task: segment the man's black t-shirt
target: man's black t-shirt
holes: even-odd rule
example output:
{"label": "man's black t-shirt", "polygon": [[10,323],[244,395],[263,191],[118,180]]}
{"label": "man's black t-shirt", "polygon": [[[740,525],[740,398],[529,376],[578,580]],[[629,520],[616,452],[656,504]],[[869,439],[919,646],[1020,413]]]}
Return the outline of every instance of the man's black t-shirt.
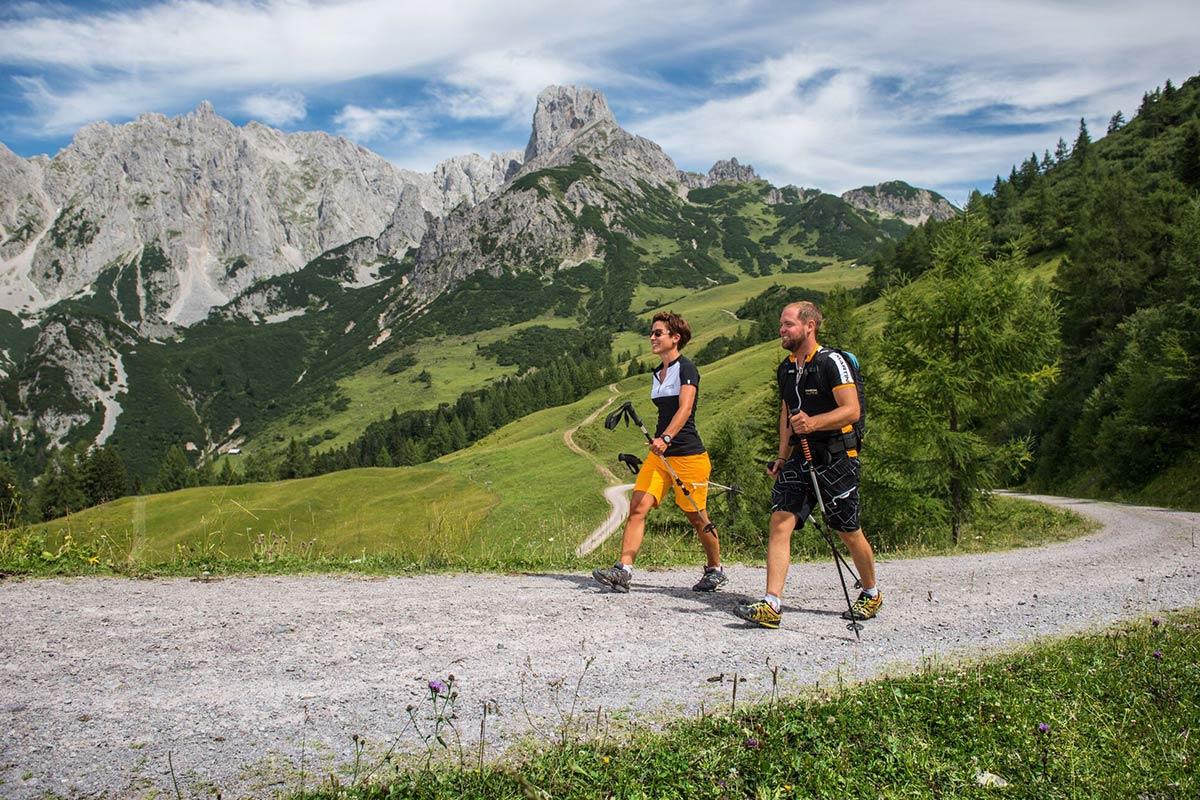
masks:
{"label": "man's black t-shirt", "polygon": [[666,456],[694,455],[704,453],[705,449],[695,425],[695,415],[698,404],[698,387],[700,376],[695,364],[682,355],[664,369],[661,365],[653,372],[652,379],[651,398],[658,410],[658,420],[655,430],[655,437],[661,436],[679,409],[680,386],[691,385],[697,388],[696,401],[684,426],[672,439],[665,452]]}
{"label": "man's black t-shirt", "polygon": [[[855,382],[852,369],[840,353],[824,348],[818,348],[808,355],[803,365],[798,366],[795,356],[788,356],[777,368],[777,379],[780,396],[790,413],[801,410],[810,417],[834,410],[838,405],[833,393],[835,389],[845,385],[854,386]],[[820,431],[807,435],[811,442],[826,442],[841,434],[836,431]],[[847,425],[842,431],[847,433],[854,429]],[[791,441],[794,445],[799,439],[793,434]]]}

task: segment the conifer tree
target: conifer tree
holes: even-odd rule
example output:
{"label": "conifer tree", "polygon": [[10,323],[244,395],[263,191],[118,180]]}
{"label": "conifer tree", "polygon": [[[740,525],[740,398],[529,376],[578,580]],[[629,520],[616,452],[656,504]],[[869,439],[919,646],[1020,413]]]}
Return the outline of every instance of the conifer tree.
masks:
{"label": "conifer tree", "polygon": [[1119,109],[1110,119],[1107,129],[1107,134],[1111,134],[1121,129],[1125,124],[1125,120],[1121,111]]}
{"label": "conifer tree", "polygon": [[161,493],[197,486],[197,476],[182,448],[174,444],[167,452],[152,485],[153,491]]}
{"label": "conifer tree", "polygon": [[310,474],[311,464],[311,456],[309,446],[305,443],[292,438],[289,444],[278,470],[278,478],[284,480],[305,477]]}
{"label": "conifer tree", "polygon": [[884,298],[890,317],[883,334],[882,359],[887,368],[887,391],[906,412],[891,421],[907,452],[907,469],[920,484],[930,486],[948,507],[954,541],[958,541],[962,525],[985,492],[1007,478],[1030,454],[1025,440],[992,441],[992,432],[1031,410],[1046,385],[1054,379],[1057,315],[1047,290],[1021,280],[1025,254],[1014,248],[989,261],[985,256],[989,232],[978,219],[955,220],[942,228],[934,247],[933,266],[922,282],[891,291]]}
{"label": "conifer tree", "polygon": [[1071,152],[1071,156],[1072,160],[1080,164],[1084,163],[1087,159],[1091,141],[1085,119],[1081,117],[1080,121],[1079,130]]}
{"label": "conifer tree", "polygon": [[37,489],[37,502],[38,514],[42,520],[55,519],[86,507],[87,503],[86,498],[80,488],[75,453],[69,449],[64,448],[51,456],[44,471],[39,479]]}
{"label": "conifer tree", "polygon": [[275,479],[275,470],[271,462],[270,456],[264,451],[255,451],[246,456],[243,466],[243,482],[250,483],[271,481]]}
{"label": "conifer tree", "polygon": [[230,458],[226,458],[223,462],[222,467],[217,477],[216,481],[216,485],[227,486],[235,485],[239,482],[236,474],[233,469]]}
{"label": "conifer tree", "polygon": [[410,438],[403,438],[400,443],[395,460],[398,465],[409,466],[419,464],[425,460],[425,454],[419,444]]}
{"label": "conifer tree", "polygon": [[857,357],[864,355],[862,351],[865,339],[865,329],[856,309],[856,297],[854,292],[844,287],[836,287],[828,293],[824,302],[821,306],[823,319],[820,338],[822,343],[855,353]]}
{"label": "conifer tree", "polygon": [[216,476],[214,464],[211,459],[206,458],[195,468],[197,485],[202,486],[213,486],[216,482]]}
{"label": "conifer tree", "polygon": [[1200,120],[1192,120],[1186,127],[1176,157],[1176,173],[1181,182],[1193,190],[1200,189]]}
{"label": "conifer tree", "polygon": [[128,492],[128,475],[125,465],[118,452],[110,446],[100,446],[92,449],[83,461],[80,478],[80,485],[89,505],[98,505],[125,496]]}
{"label": "conifer tree", "polygon": [[1060,137],[1056,145],[1054,156],[1056,164],[1063,164],[1070,156],[1070,150],[1064,139]]}

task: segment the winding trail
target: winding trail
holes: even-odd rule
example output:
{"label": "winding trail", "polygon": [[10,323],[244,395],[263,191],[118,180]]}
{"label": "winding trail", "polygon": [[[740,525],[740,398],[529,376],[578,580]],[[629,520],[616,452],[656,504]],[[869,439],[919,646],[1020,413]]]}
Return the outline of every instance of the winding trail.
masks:
{"label": "winding trail", "polygon": [[576,547],[576,555],[583,556],[592,552],[620,527],[628,515],[629,509],[629,498],[625,495],[635,484],[621,484],[616,475],[603,463],[575,443],[573,436],[580,427],[590,424],[615,401],[618,390],[616,384],[611,384],[607,387],[612,395],[597,409],[577,425],[564,431],[563,438],[565,445],[573,452],[591,461],[596,469],[611,485],[604,490],[603,494],[611,508],[609,516],[587,537]]}
{"label": "winding trail", "polygon": [[184,793],[219,788],[229,797],[297,791],[302,743],[308,787],[335,765],[353,761],[352,734],[366,735],[372,749],[399,735],[402,749],[418,751],[421,743],[406,729],[406,705],[428,706],[427,680],[456,674],[464,745],[475,747],[483,701],[497,701],[500,715],[487,717],[488,755],[528,733],[551,736],[581,674],[578,709],[589,721],[619,709],[661,720],[682,712],[729,707],[731,675],[744,676],[738,702],[765,698],[771,690],[771,666],[779,665],[781,691],[913,669],[926,660],[973,656],[1157,611],[1200,604],[1200,514],[1057,498],[1036,498],[1096,518],[1103,529],[1073,541],[1009,552],[887,561],[878,568],[886,605],[856,644],[837,615],[841,597],[835,569],[825,562],[795,564],[789,576],[783,626],[778,632],[748,628],[731,614],[736,603],[763,590],[763,569],[734,565],[728,591],[706,596],[689,592],[694,570],[638,571],[631,594],[601,593],[584,574],[264,577],[215,580],[42,579],[0,581],[0,795],[19,798],[60,795],[173,796],[168,753]]}

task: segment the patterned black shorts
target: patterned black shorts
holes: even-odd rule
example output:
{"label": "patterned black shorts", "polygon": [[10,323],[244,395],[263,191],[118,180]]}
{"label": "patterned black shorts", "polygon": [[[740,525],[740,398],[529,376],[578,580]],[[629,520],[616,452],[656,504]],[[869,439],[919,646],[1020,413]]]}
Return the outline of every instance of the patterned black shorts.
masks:
{"label": "patterned black shorts", "polygon": [[[828,465],[817,466],[817,480],[825,507],[827,525],[835,531],[852,532],[859,529],[859,494],[860,464],[858,458],[850,458],[843,453],[832,457]],[[780,471],[772,490],[772,511],[786,511],[796,515],[798,527],[802,527],[808,516],[816,510],[816,501],[809,472],[810,466],[800,455],[786,462]]]}

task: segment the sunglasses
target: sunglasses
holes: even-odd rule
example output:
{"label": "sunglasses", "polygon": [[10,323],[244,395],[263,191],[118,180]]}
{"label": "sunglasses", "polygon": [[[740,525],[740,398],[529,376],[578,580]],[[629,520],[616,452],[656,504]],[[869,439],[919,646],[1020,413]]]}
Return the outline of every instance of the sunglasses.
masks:
{"label": "sunglasses", "polygon": [[650,338],[656,338],[670,335],[669,331],[666,330],[652,329],[649,333]]}

